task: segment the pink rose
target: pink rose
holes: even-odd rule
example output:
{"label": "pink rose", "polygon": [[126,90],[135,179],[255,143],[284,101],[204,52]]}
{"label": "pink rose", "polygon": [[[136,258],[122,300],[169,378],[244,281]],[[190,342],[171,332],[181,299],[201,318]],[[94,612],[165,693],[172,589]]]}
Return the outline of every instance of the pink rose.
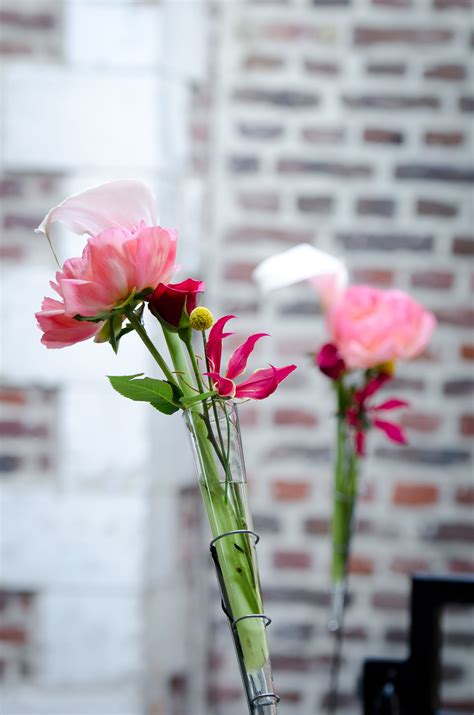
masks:
{"label": "pink rose", "polygon": [[392,360],[413,358],[423,351],[430,339],[436,324],[434,316],[415,301],[406,293],[396,290],[385,291],[362,285],[349,287],[339,300],[330,306],[327,315],[327,323],[330,334],[348,368],[352,369],[373,367]]}
{"label": "pink rose", "polygon": [[87,339],[100,331],[103,323],[81,323],[73,318],[77,315],[89,317],[113,310],[124,303],[131,295],[151,293],[159,282],[169,282],[175,268],[176,244],[176,232],[148,223],[156,220],[153,193],[140,181],[113,181],[71,197],[50,211],[38,230],[51,239],[50,233],[52,224],[59,220],[76,233],[86,233],[90,235],[81,257],[67,260],[51,285],[61,300],[46,298],[36,317],[43,334],[42,342],[48,347],[62,347]]}
{"label": "pink rose", "polygon": [[151,312],[162,322],[169,328],[176,330],[183,326],[183,311],[188,316],[196,307],[198,294],[204,292],[205,288],[204,282],[189,278],[177,284],[170,284],[160,283],[148,300]]}

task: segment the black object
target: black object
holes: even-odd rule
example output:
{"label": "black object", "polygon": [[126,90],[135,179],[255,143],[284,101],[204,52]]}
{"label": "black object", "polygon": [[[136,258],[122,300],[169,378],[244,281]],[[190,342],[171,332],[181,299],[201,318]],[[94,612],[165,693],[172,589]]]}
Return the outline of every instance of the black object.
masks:
{"label": "black object", "polygon": [[364,715],[435,715],[439,709],[440,654],[442,645],[441,630],[441,622],[442,608],[449,604],[474,604],[474,577],[464,576],[454,577],[436,576],[417,574],[412,577],[411,608],[410,651],[408,659],[403,661],[376,659],[367,659],[364,664],[362,685],[364,708]]}

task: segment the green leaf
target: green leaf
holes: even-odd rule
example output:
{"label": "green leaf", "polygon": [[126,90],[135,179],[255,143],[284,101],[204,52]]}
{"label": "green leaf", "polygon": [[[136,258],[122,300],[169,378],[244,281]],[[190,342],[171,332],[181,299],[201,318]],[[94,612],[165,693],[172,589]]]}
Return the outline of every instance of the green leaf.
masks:
{"label": "green leaf", "polygon": [[140,379],[143,373],[127,376],[107,376],[113,388],[123,396],[136,401],[148,402],[156,409],[165,414],[172,414],[180,409],[179,402],[181,395],[172,384],[166,381],[145,377]]}

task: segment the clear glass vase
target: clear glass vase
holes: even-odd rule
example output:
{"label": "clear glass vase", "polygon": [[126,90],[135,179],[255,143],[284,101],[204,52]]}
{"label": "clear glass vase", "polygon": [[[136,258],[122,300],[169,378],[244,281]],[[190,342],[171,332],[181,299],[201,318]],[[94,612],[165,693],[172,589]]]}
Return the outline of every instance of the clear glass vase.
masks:
{"label": "clear glass vase", "polygon": [[359,467],[359,459],[356,453],[345,417],[338,417],[337,422],[336,456],[335,465],[332,525],[332,559],[331,566],[332,586],[331,609],[328,625],[329,630],[336,631],[342,629],[347,598],[348,586],[348,568],[356,503],[358,491]]}
{"label": "clear glass vase", "polygon": [[248,491],[237,410],[235,404],[230,401],[215,401],[209,400],[185,411],[184,418],[191,439],[200,487],[212,534],[211,549],[221,590],[223,607],[229,619],[235,647],[251,715],[276,715],[278,699],[274,692],[266,629],[269,620],[264,614],[255,547],[258,537],[254,534],[248,500]]}

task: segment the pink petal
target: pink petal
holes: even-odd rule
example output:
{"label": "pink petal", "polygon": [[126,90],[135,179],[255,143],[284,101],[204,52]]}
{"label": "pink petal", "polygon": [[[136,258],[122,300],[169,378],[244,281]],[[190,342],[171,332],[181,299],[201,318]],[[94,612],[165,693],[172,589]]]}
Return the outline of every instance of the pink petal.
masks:
{"label": "pink petal", "polygon": [[366,436],[364,431],[360,430],[356,432],[355,439],[355,447],[357,456],[364,456],[365,452],[365,442]]}
{"label": "pink petal", "polygon": [[221,397],[234,397],[236,392],[236,388],[235,383],[231,380],[227,378],[222,376],[218,373],[214,372],[210,372],[208,373],[204,373],[204,375],[209,376],[213,382],[216,389]]}
{"label": "pink petal", "polygon": [[44,333],[42,337],[41,342],[48,348],[61,348],[66,347],[93,337],[101,330],[103,323],[96,323],[80,322],[64,315],[64,304],[52,298],[47,297],[43,300],[41,311],[37,312],[35,316],[37,320],[38,326]]}
{"label": "pink petal", "polygon": [[155,288],[160,283],[169,283],[176,269],[177,232],[172,229],[167,229],[160,227],[146,227],[141,229],[137,235],[124,243],[124,252],[133,277],[133,286],[138,292],[147,288]]}
{"label": "pink petal", "polygon": [[66,315],[72,317],[76,315],[89,316],[93,316],[102,311],[111,309],[116,301],[116,295],[105,286],[95,282],[70,279],[61,281],[61,287],[64,297]]}
{"label": "pink petal", "polygon": [[373,411],[386,410],[390,410],[399,408],[404,407],[408,407],[411,405],[406,401],[394,398],[392,398],[380,404],[369,407],[368,409]]}
{"label": "pink petal", "polygon": [[386,373],[379,373],[377,376],[370,380],[364,388],[356,391],[354,396],[356,401],[360,404],[364,404],[367,399],[372,396],[382,388],[386,382],[388,382],[392,377]]}
{"label": "pink petal", "polygon": [[229,379],[234,379],[242,374],[245,370],[248,358],[255,346],[258,340],[263,337],[268,336],[266,333],[259,333],[251,336],[240,346],[233,352],[229,359],[226,375]]}
{"label": "pink petal", "polygon": [[232,334],[232,333],[223,334],[223,330],[226,324],[231,319],[236,317],[233,315],[229,315],[219,318],[211,328],[207,342],[206,354],[209,364],[213,371],[219,373],[221,368],[222,348],[222,340],[226,337]]}
{"label": "pink petal", "polygon": [[275,391],[279,384],[292,372],[296,369],[296,365],[289,365],[282,368],[277,368],[273,367],[261,369],[255,371],[250,378],[238,385],[236,389],[235,397],[240,398],[263,399],[267,397]]}
{"label": "pink petal", "polygon": [[374,426],[383,431],[390,440],[402,444],[407,444],[407,439],[402,428],[398,425],[393,423],[377,419],[373,421]]}
{"label": "pink petal", "polygon": [[116,180],[93,187],[71,196],[50,211],[41,223],[36,232],[45,234],[50,238],[51,226],[57,222],[61,222],[75,233],[94,235],[106,229],[113,227],[120,227],[135,231],[141,224],[149,226],[157,225],[158,221],[154,196],[151,190],[144,182],[136,180]]}

